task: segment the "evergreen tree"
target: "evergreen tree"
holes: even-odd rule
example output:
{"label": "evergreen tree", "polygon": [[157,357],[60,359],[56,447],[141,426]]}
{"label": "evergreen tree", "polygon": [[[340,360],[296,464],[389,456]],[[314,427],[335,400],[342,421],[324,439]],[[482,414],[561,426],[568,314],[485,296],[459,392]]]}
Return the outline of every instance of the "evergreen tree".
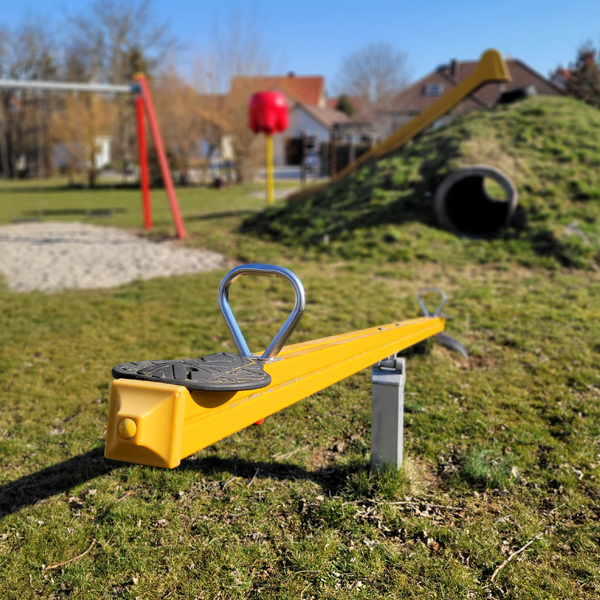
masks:
{"label": "evergreen tree", "polygon": [[336,105],[336,109],[344,113],[350,117],[354,114],[355,110],[350,98],[347,94],[343,94],[339,96],[338,101]]}
{"label": "evergreen tree", "polygon": [[585,102],[600,109],[600,53],[589,42],[579,49],[575,64],[571,65],[565,82],[565,92],[569,95]]}

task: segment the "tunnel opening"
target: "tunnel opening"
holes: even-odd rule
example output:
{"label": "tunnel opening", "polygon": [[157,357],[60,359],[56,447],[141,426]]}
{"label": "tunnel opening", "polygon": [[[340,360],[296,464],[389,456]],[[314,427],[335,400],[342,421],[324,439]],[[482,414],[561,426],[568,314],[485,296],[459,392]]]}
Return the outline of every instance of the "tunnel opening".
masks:
{"label": "tunnel opening", "polygon": [[434,205],[436,216],[442,226],[461,235],[473,237],[486,237],[498,233],[510,223],[518,202],[518,195],[515,185],[507,175],[494,167],[485,165],[456,170],[448,176],[437,190]]}

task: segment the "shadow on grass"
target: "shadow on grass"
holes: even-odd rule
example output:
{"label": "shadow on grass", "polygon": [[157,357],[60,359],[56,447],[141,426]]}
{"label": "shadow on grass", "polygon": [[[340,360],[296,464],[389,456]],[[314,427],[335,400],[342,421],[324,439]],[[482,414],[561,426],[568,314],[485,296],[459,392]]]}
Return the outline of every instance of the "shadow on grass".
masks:
{"label": "shadow on grass", "polygon": [[0,194],[8,193],[15,194],[28,194],[40,192],[47,193],[67,193],[71,192],[79,194],[83,191],[94,193],[111,191],[116,190],[135,190],[139,189],[139,183],[116,183],[114,184],[99,184],[93,187],[90,187],[79,184],[65,185],[49,185],[37,186],[33,184],[21,187],[0,187]]}
{"label": "shadow on grass", "polygon": [[234,210],[210,213],[206,213],[198,215],[186,215],[185,218],[186,221],[199,221],[217,219],[224,218],[246,216],[250,216],[262,212],[262,209],[237,209],[239,210]]}
{"label": "shadow on grass", "polygon": [[[103,447],[91,450],[85,453],[0,486],[0,519],[9,514],[34,505],[38,502],[68,491],[75,487],[120,468],[127,467],[127,463],[105,459]],[[208,476],[215,473],[225,472],[237,477],[244,477],[249,480],[255,476],[259,480],[265,477],[280,480],[311,480],[322,486],[325,491],[334,495],[342,489],[351,475],[368,467],[361,464],[342,467],[333,467],[309,471],[302,467],[287,463],[255,461],[233,458],[222,458],[215,455],[197,459],[184,459],[177,470],[198,472]]]}
{"label": "shadow on grass", "polygon": [[8,514],[22,509],[53,496],[64,492],[76,486],[108,473],[119,467],[123,466],[123,463],[109,460],[104,458],[104,447],[90,451],[16,480],[0,486],[0,518]]}
{"label": "shadow on grass", "polygon": [[235,458],[224,458],[217,456],[208,456],[201,458],[184,460],[177,469],[184,470],[190,470],[208,475],[223,472],[250,480],[254,477],[258,480],[265,478],[294,481],[299,480],[310,480],[321,485],[325,492],[335,495],[345,486],[350,475],[369,468],[368,462],[341,466],[333,465],[329,467],[310,471],[301,466],[288,463],[276,462],[254,461]]}
{"label": "shadow on grass", "polygon": [[[79,209],[45,209],[41,210],[41,216],[44,217],[71,216],[81,216],[85,217],[96,216],[111,216],[118,213],[122,214],[127,212],[127,209],[122,207],[117,208],[99,209],[93,208],[87,209],[83,208]],[[36,210],[29,210],[22,213],[26,218],[40,216],[40,212]]]}

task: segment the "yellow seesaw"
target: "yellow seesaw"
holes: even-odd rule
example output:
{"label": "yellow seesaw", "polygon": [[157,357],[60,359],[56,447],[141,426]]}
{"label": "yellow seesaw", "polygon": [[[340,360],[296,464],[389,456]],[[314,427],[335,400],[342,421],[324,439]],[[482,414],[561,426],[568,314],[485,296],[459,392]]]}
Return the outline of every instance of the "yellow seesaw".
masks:
{"label": "yellow seesaw", "polygon": [[[182,459],[286,407],[400,351],[444,331],[445,319],[439,314],[447,297],[438,288],[425,288],[421,291],[439,291],[444,299],[431,316],[418,296],[426,316],[283,347],[306,308],[304,288],[296,275],[287,269],[270,265],[252,264],[234,268],[221,282],[219,290],[219,305],[239,350],[239,355],[228,353],[215,354],[199,359],[143,361],[119,365],[112,370],[116,380],[112,382],[105,454],[106,458],[169,468],[177,467]],[[231,283],[241,276],[249,274],[284,278],[295,290],[295,308],[261,357],[251,354],[229,306],[228,293]]]}

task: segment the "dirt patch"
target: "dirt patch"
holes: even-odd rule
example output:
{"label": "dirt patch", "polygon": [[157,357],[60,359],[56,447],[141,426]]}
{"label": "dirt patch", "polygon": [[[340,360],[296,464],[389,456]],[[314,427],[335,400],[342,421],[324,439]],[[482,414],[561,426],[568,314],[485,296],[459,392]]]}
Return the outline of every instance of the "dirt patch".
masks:
{"label": "dirt patch", "polygon": [[207,271],[222,268],[226,261],[222,255],[209,251],[182,248],[173,242],[144,240],[125,230],[74,223],[49,222],[8,225],[0,227],[0,273],[5,276],[10,290],[18,292],[39,290],[48,292],[72,288],[92,289],[113,287],[137,280]]}

